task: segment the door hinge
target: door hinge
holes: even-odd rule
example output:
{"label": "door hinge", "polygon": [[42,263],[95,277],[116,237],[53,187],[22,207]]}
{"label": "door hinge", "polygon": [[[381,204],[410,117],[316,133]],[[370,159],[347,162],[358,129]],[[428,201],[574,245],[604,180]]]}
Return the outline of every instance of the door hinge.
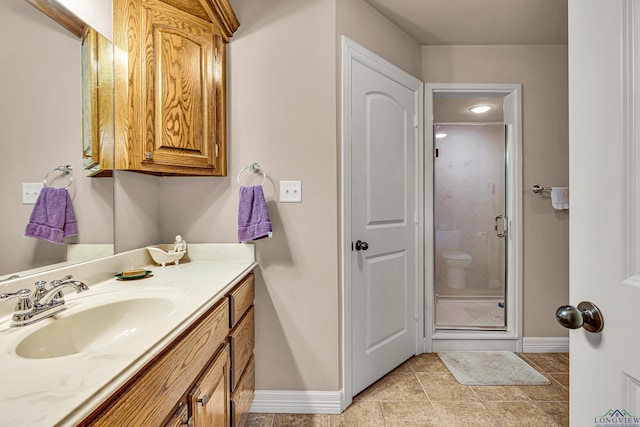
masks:
{"label": "door hinge", "polygon": [[414,127],[417,128],[419,127],[419,120],[418,115],[414,115]]}

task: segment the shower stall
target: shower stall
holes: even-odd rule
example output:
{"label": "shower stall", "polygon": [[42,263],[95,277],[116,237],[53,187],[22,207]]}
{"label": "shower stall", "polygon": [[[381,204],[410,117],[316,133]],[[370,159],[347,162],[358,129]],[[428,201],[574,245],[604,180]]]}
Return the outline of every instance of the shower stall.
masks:
{"label": "shower stall", "polygon": [[427,84],[426,102],[427,124],[431,130],[426,151],[433,150],[433,161],[427,160],[425,168],[425,198],[426,223],[425,277],[426,283],[425,350],[430,351],[453,350],[498,350],[521,351],[522,235],[521,190],[522,186],[520,84]]}

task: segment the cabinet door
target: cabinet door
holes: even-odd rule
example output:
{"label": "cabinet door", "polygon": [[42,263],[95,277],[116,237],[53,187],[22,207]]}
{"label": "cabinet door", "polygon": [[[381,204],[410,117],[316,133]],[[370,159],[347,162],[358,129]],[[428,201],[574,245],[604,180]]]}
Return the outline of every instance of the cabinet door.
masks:
{"label": "cabinet door", "polygon": [[194,427],[228,427],[230,422],[229,411],[229,354],[227,345],[220,351],[200,378],[189,396],[190,412],[193,416],[194,423]]}
{"label": "cabinet door", "polygon": [[[117,47],[126,46],[128,62],[118,61],[116,77],[116,137],[116,168],[161,174],[226,176],[225,58],[226,52],[225,37],[220,26],[158,0],[118,0],[114,5],[114,25],[127,25],[126,35],[121,29],[114,33]],[[175,2],[176,6],[186,6],[194,2]]]}

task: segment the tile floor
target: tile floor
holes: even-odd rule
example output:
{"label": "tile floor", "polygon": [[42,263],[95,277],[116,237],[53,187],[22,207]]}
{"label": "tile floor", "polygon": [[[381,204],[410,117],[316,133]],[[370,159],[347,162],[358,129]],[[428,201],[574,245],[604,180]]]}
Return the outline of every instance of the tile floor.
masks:
{"label": "tile floor", "polygon": [[274,414],[251,414],[245,427],[330,427],[339,426],[350,427],[405,426],[409,427],[444,426],[484,427],[495,426],[525,426],[540,427],[569,425],[569,361],[567,353],[526,353],[518,355],[552,381],[550,385],[540,386],[463,386],[458,383],[436,354],[423,354],[412,358],[355,397],[352,405],[340,415]]}

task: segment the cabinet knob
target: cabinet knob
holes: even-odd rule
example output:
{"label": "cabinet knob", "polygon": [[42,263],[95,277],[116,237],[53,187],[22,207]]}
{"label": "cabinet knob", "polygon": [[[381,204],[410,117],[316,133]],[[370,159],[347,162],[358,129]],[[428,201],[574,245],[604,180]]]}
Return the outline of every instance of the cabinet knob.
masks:
{"label": "cabinet knob", "polygon": [[210,398],[210,396],[206,394],[204,395],[198,399],[198,403],[201,403],[204,407],[207,404]]}
{"label": "cabinet knob", "polygon": [[153,153],[151,152],[145,152],[145,159],[148,160],[152,160],[153,158]]}

